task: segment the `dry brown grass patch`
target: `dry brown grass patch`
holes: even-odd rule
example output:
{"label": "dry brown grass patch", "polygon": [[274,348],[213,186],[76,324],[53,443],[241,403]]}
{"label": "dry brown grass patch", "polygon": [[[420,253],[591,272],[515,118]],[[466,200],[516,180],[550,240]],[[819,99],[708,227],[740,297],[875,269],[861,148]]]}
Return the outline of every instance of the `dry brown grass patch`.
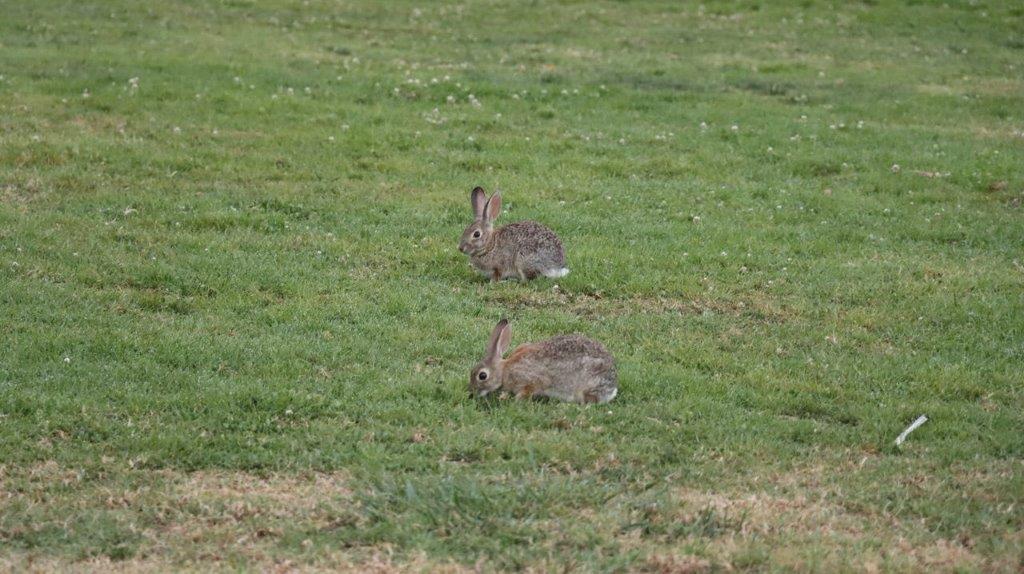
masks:
{"label": "dry brown grass patch", "polygon": [[766,297],[756,295],[740,300],[701,298],[683,298],[654,296],[606,297],[600,294],[569,293],[553,289],[546,291],[535,291],[520,293],[489,291],[483,295],[487,301],[513,309],[556,309],[582,317],[604,317],[634,314],[660,315],[665,314],[686,315],[721,314],[736,317],[746,317],[757,321],[776,324],[786,322],[794,318],[795,312]]}

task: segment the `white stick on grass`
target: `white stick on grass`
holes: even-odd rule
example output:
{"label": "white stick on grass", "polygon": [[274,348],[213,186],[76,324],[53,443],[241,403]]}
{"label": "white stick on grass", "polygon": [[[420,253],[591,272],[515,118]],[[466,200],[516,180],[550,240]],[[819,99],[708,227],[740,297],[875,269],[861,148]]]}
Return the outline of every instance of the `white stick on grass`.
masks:
{"label": "white stick on grass", "polygon": [[905,440],[909,434],[925,423],[928,419],[926,415],[921,415],[911,424],[896,438],[895,443],[896,446],[900,446]]}

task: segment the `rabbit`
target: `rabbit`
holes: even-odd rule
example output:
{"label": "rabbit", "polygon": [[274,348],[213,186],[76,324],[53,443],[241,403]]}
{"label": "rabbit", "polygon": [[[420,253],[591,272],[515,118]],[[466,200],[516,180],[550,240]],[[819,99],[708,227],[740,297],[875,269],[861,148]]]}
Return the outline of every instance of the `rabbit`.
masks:
{"label": "rabbit", "polygon": [[477,187],[472,191],[471,198],[475,221],[464,230],[459,245],[459,250],[468,255],[471,265],[495,282],[505,279],[516,278],[522,281],[528,281],[540,275],[551,278],[564,277],[570,270],[566,268],[562,243],[556,234],[546,226],[534,221],[517,221],[494,230],[494,223],[501,210],[501,194],[497,192],[488,199],[482,187]]}
{"label": "rabbit", "polygon": [[484,358],[470,371],[470,393],[482,398],[498,390],[512,394],[517,398],[545,397],[574,403],[608,403],[618,394],[617,374],[613,357],[602,344],[578,334],[562,335],[541,342],[521,344],[506,359],[502,357],[509,347],[511,333],[507,319],[501,319],[492,331]]}

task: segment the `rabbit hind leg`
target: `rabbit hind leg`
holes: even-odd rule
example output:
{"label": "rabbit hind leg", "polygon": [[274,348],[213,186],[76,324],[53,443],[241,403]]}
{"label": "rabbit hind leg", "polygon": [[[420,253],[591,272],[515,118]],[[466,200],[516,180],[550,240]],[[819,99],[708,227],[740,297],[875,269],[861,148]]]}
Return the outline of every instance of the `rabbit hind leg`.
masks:
{"label": "rabbit hind leg", "polygon": [[517,257],[515,261],[515,266],[519,279],[524,282],[535,279],[540,273],[537,269],[535,262],[528,259],[527,258]]}
{"label": "rabbit hind leg", "polygon": [[514,264],[517,275],[520,281],[525,282],[533,278],[529,274],[527,269],[525,263],[522,258],[516,257]]}

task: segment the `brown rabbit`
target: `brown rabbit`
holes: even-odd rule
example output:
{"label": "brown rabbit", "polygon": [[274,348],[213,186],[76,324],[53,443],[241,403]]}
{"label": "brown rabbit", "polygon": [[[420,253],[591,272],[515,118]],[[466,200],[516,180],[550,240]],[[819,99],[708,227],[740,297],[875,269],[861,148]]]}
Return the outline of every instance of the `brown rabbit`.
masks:
{"label": "brown rabbit", "polygon": [[471,198],[475,221],[465,229],[460,241],[459,250],[468,255],[471,263],[475,268],[495,281],[510,278],[517,278],[525,282],[541,275],[552,278],[564,277],[569,271],[565,266],[563,246],[559,238],[552,230],[537,222],[527,221],[516,222],[494,229],[494,223],[501,210],[501,194],[497,192],[488,199],[482,187],[477,187],[472,191]]}
{"label": "brown rabbit", "polygon": [[578,334],[557,336],[541,342],[523,344],[514,349],[507,359],[502,358],[510,343],[510,330],[507,319],[502,319],[493,330],[483,360],[471,370],[470,392],[482,397],[499,390],[514,394],[517,398],[546,397],[575,403],[606,403],[617,396],[617,374],[613,357],[600,343]]}

